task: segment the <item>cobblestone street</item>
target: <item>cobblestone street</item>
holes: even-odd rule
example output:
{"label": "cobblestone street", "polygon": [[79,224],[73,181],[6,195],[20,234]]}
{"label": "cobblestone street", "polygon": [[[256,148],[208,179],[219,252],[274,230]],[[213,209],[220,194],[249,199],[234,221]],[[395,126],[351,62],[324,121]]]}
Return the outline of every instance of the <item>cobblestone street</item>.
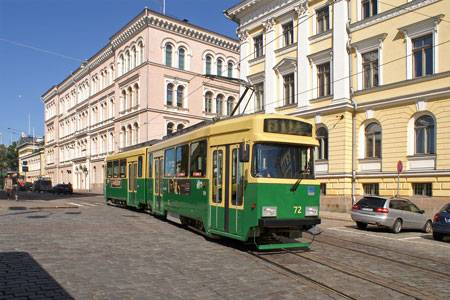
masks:
{"label": "cobblestone street", "polygon": [[[61,205],[74,207],[59,209],[0,209],[0,299],[246,299],[341,299],[345,298],[315,286],[285,271],[279,269],[248,254],[248,248],[237,242],[209,240],[197,233],[142,212],[107,206],[103,202],[101,197],[68,197],[54,202]],[[329,285],[339,284],[342,290],[360,290],[358,299],[411,299],[397,293],[383,294],[383,290],[374,288],[363,291],[356,285],[357,281],[343,280],[342,276],[335,277],[328,271],[311,263],[296,266],[295,271],[311,275],[317,280],[326,279]],[[447,272],[450,261],[448,255],[449,242],[438,243],[427,238],[421,243],[429,243],[430,247],[422,246],[413,255],[422,255],[429,250],[434,259],[444,261],[437,271]],[[327,241],[326,234],[348,236],[354,231],[358,233],[353,224],[344,220],[324,220],[325,235],[320,236],[322,240]],[[314,242],[310,253],[319,255],[326,250],[326,245]],[[374,230],[364,234],[392,237],[391,233]],[[398,240],[386,238],[386,245],[397,248]],[[410,239],[422,233],[406,232],[404,236]],[[287,266],[293,264],[286,255],[283,259]],[[401,271],[390,276],[409,276]],[[442,281],[435,286],[448,286],[448,281]],[[19,201],[17,205],[27,206],[26,202]],[[434,283],[428,279],[424,284],[431,282],[430,290]],[[405,251],[412,243],[399,250]],[[359,239],[356,235],[350,239]],[[333,256],[341,256],[335,252]]]}

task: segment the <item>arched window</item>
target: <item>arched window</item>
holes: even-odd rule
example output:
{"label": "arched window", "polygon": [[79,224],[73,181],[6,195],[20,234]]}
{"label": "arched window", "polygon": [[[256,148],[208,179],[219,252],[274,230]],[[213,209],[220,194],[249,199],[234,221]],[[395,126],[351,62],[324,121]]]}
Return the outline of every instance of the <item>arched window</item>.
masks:
{"label": "arched window", "polygon": [[122,90],[122,93],[120,95],[120,106],[121,110],[123,110],[127,109],[127,92],[124,90]]}
{"label": "arched window", "polygon": [[183,86],[178,86],[177,91],[177,106],[179,107],[183,107],[184,88]]}
{"label": "arched window", "polygon": [[174,124],[171,122],[167,124],[167,135],[169,135],[173,133],[174,131]]}
{"label": "arched window", "polygon": [[128,108],[130,108],[134,106],[133,91],[131,87],[128,87],[127,92],[128,101],[127,102]]}
{"label": "arched window", "polygon": [[127,130],[127,142],[126,146],[128,146],[132,145],[133,137],[133,133],[132,126],[130,125],[128,125]]}
{"label": "arched window", "polygon": [[173,93],[174,85],[170,83],[167,85],[167,89],[166,104],[168,106],[172,106],[173,104]]}
{"label": "arched window", "polygon": [[138,105],[139,103],[139,85],[136,83],[134,86],[134,105]]}
{"label": "arched window", "polygon": [[134,144],[138,144],[139,136],[139,125],[136,123],[134,123]]}
{"label": "arched window", "polygon": [[317,154],[316,158],[320,160],[327,160],[328,158],[328,132],[326,128],[322,127],[317,130],[316,134],[316,138],[317,138],[319,142],[319,146],[317,150]]}
{"label": "arched window", "polygon": [[435,145],[435,124],[434,119],[430,116],[422,116],[415,121],[415,154],[436,154]]}
{"label": "arched window", "polygon": [[167,43],[165,50],[166,55],[165,64],[167,66],[172,67],[172,49],[173,49],[172,45],[168,44]]}
{"label": "arched window", "polygon": [[120,145],[121,147],[125,147],[126,145],[126,131],[125,127],[122,127],[121,130],[121,141]]}
{"label": "arched window", "polygon": [[183,48],[179,48],[178,53],[179,57],[178,58],[178,65],[179,69],[184,70],[185,68],[185,49]]}
{"label": "arched window", "polygon": [[230,62],[228,62],[228,70],[227,68],[228,73],[228,77],[232,78],[233,76],[233,64],[230,60]]}
{"label": "arched window", "polygon": [[211,75],[211,71],[212,57],[209,55],[207,55],[206,58],[206,63],[205,68],[206,66],[205,71],[206,75]]}
{"label": "arched window", "polygon": [[144,60],[144,47],[142,42],[139,42],[138,47],[138,52],[139,50],[138,56],[137,65],[140,65]]}
{"label": "arched window", "polygon": [[222,76],[222,71],[223,63],[222,59],[217,59],[217,74],[218,76]]}
{"label": "arched window", "polygon": [[212,94],[211,92],[207,92],[205,95],[205,112],[206,112],[210,113],[212,109]]}
{"label": "arched window", "polygon": [[177,131],[180,131],[184,129],[184,125],[183,124],[179,124],[177,127]]}
{"label": "arched window", "polygon": [[216,111],[217,115],[222,115],[223,113],[223,95],[219,94],[216,98]]}
{"label": "arched window", "polygon": [[137,47],[133,46],[131,52],[131,69],[134,69],[137,65],[137,57],[136,48]]}
{"label": "arched window", "polygon": [[234,101],[235,101],[233,97],[229,96],[231,97],[228,97],[227,102],[227,116],[231,116],[231,114],[234,108]]}
{"label": "arched window", "polygon": [[127,49],[126,53],[125,58],[126,56],[126,61],[124,71],[124,73],[128,72],[130,70],[131,62],[131,58],[130,53]]}
{"label": "arched window", "polygon": [[122,53],[119,57],[118,68],[119,76],[123,74],[124,72],[124,57]]}
{"label": "arched window", "polygon": [[381,126],[376,123],[372,123],[367,126],[365,130],[366,148],[366,158],[381,158]]}

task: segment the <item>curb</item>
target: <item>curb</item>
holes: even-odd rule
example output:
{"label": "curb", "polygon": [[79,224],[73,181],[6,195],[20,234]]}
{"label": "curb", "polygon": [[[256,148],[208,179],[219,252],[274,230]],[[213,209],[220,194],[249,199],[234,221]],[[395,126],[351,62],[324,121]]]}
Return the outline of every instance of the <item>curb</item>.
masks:
{"label": "curb", "polygon": [[36,210],[55,209],[71,209],[75,208],[78,209],[78,207],[76,206],[60,206],[42,207],[26,207],[16,206],[13,206],[9,207],[0,207],[0,210]]}

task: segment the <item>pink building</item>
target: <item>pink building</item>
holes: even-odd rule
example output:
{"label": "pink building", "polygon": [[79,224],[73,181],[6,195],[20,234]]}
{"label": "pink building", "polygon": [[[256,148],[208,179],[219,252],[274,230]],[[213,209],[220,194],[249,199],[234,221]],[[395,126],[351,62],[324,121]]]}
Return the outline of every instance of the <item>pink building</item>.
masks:
{"label": "pink building", "polygon": [[42,96],[45,106],[45,141],[46,175],[52,179],[53,183],[71,182],[75,190],[97,191],[101,193],[103,174],[104,160],[107,155],[119,152],[130,146],[161,138],[167,134],[216,116],[225,116],[230,113],[239,97],[239,86],[231,81],[205,76],[207,74],[238,78],[239,46],[238,41],[176,19],[145,9],[118,32],[111,37],[108,44],[60,83],[54,86]]}

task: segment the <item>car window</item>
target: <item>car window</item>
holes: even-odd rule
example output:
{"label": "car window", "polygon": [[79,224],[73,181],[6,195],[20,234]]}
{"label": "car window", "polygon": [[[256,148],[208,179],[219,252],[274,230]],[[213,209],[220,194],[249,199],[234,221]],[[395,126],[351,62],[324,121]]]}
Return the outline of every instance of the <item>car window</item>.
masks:
{"label": "car window", "polygon": [[404,211],[410,211],[410,208],[408,203],[409,202],[400,200],[398,201],[400,209]]}
{"label": "car window", "polygon": [[360,199],[357,204],[361,207],[369,207],[373,208],[384,207],[386,200],[386,199],[379,198],[365,197],[361,199]]}
{"label": "car window", "polygon": [[413,203],[409,203],[410,210],[413,212],[418,212],[421,210]]}
{"label": "car window", "polygon": [[450,204],[446,206],[442,209],[443,214],[444,213],[450,213]]}
{"label": "car window", "polygon": [[394,209],[401,209],[400,204],[398,202],[400,201],[396,200],[390,200],[389,207],[389,208]]}

